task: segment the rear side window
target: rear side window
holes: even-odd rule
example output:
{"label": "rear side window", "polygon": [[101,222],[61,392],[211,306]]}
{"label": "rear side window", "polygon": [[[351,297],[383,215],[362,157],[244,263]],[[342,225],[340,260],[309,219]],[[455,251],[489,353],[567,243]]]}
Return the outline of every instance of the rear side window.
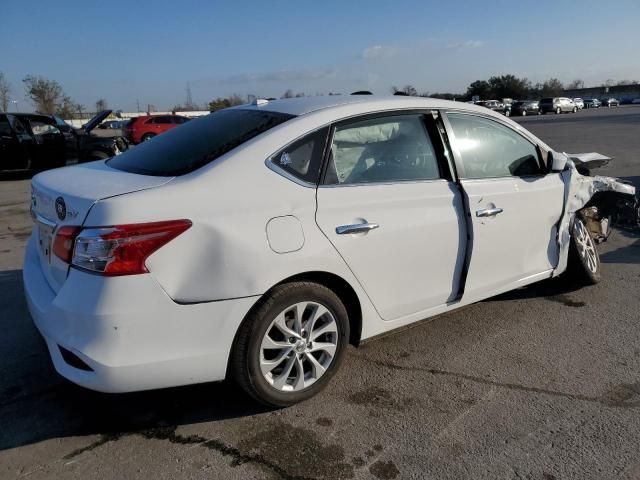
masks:
{"label": "rear side window", "polygon": [[324,128],[301,139],[288,146],[271,158],[271,162],[295,177],[307,183],[317,184],[321,168],[324,149],[328,132],[328,128]]}
{"label": "rear side window", "polygon": [[172,117],[168,116],[159,116],[153,118],[149,121],[146,123],[155,124],[169,124],[173,123],[172,121]]}
{"label": "rear side window", "polygon": [[422,115],[400,115],[376,118],[337,126],[334,133],[324,184],[352,184],[428,180],[441,178],[436,154],[425,127]]}
{"label": "rear side window", "polygon": [[498,177],[539,175],[544,174],[536,146],[519,134],[509,128],[491,120],[476,116],[453,113],[447,113],[455,138],[455,145],[460,153],[464,171],[460,173],[462,178],[491,178]]}
{"label": "rear side window", "polygon": [[3,116],[0,116],[0,135],[3,136],[10,136],[12,135],[12,131],[11,127],[7,118]]}
{"label": "rear side window", "polygon": [[158,136],[151,142],[145,142],[109,160],[108,165],[113,168],[133,173],[156,176],[174,176],[186,174],[205,165],[251,139],[292,118],[292,115],[274,112],[238,109],[219,110],[220,111],[187,122],[180,128],[172,129]]}

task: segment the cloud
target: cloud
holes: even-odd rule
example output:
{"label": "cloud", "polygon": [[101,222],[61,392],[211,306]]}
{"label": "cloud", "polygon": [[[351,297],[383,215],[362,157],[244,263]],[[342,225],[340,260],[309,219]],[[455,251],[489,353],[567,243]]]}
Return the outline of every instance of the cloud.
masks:
{"label": "cloud", "polygon": [[226,77],[216,80],[216,83],[225,84],[239,84],[262,83],[287,82],[318,80],[333,78],[337,75],[333,69],[318,69],[316,70],[283,70],[271,72],[238,74]]}
{"label": "cloud", "polygon": [[398,50],[394,47],[378,45],[374,45],[364,49],[362,53],[362,59],[370,59],[389,58],[395,56]]}
{"label": "cloud", "polygon": [[448,44],[446,48],[455,49],[471,49],[480,48],[484,46],[487,42],[476,40],[469,40]]}

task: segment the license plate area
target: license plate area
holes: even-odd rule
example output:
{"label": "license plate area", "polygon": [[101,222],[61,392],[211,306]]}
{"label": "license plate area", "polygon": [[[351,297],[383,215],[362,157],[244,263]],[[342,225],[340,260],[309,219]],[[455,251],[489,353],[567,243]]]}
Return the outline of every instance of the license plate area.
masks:
{"label": "license plate area", "polygon": [[55,226],[50,225],[40,222],[37,223],[38,231],[38,241],[41,258],[47,263],[50,263],[52,242]]}

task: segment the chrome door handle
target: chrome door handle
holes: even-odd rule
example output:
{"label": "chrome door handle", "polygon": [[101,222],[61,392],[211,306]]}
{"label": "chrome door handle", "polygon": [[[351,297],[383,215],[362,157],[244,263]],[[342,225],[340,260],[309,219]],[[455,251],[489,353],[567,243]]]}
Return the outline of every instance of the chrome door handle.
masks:
{"label": "chrome door handle", "polygon": [[477,210],[476,212],[476,216],[479,217],[487,217],[494,216],[504,211],[502,210],[504,209],[497,207],[493,208]]}
{"label": "chrome door handle", "polygon": [[339,226],[335,229],[336,233],[340,235],[347,234],[365,233],[371,230],[379,228],[379,225],[375,223],[363,223],[359,224],[351,224]]}

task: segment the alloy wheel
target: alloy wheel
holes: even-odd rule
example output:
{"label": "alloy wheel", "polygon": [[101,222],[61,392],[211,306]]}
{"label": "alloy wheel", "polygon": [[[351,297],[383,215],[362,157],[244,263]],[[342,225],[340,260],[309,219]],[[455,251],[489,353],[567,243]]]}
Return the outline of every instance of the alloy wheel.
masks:
{"label": "alloy wheel", "polygon": [[338,327],[335,317],[326,307],[316,302],[308,301],[289,306],[276,316],[267,329],[261,342],[259,363],[262,374],[270,385],[280,391],[291,392],[305,389],[322,377],[333,361],[338,347]]}
{"label": "alloy wheel", "polygon": [[597,254],[592,238],[585,225],[581,220],[577,220],[574,225],[576,235],[575,238],[579,254],[587,268],[593,273],[597,272],[598,266]]}

